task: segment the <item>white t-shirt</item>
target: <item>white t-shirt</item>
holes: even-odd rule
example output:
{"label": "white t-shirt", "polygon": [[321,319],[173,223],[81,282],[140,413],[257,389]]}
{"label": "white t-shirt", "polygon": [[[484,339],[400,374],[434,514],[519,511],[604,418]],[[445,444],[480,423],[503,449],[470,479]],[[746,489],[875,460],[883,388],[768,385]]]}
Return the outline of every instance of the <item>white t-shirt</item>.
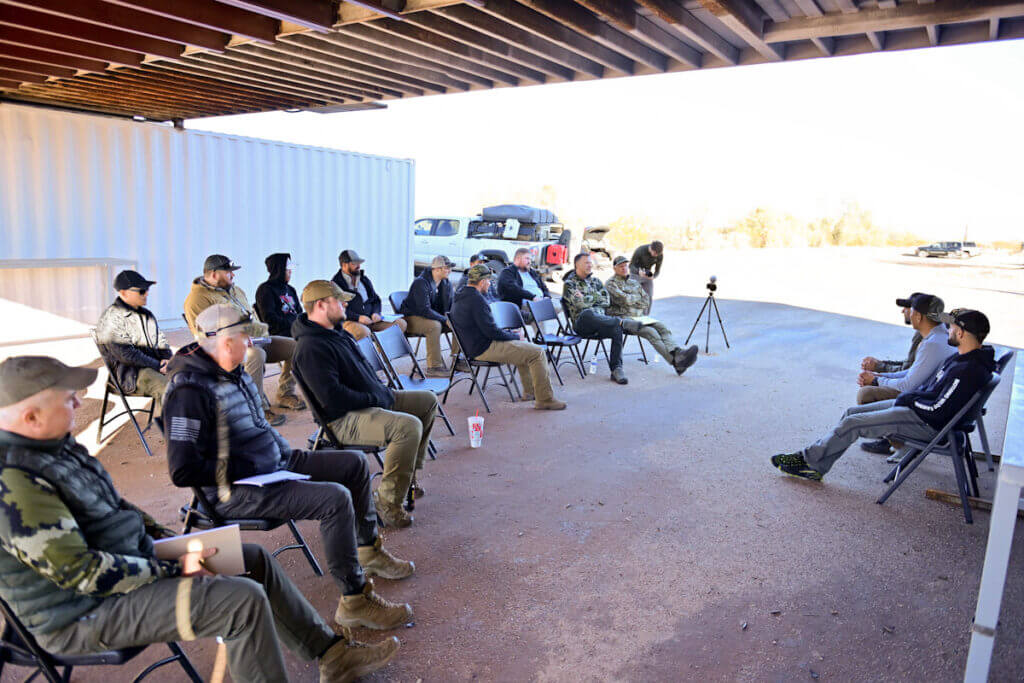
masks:
{"label": "white t-shirt", "polygon": [[518,272],[523,283],[522,288],[530,293],[534,298],[539,297],[543,297],[543,293],[538,284],[531,275],[529,271],[525,271],[519,270]]}

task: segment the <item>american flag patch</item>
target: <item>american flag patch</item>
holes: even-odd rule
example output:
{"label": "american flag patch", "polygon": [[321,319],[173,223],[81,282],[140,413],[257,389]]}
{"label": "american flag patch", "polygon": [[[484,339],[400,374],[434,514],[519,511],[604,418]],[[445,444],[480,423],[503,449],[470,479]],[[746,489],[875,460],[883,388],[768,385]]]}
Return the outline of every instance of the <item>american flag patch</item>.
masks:
{"label": "american flag patch", "polygon": [[170,422],[169,439],[173,441],[196,442],[198,438],[201,422],[201,420],[184,417],[172,416]]}

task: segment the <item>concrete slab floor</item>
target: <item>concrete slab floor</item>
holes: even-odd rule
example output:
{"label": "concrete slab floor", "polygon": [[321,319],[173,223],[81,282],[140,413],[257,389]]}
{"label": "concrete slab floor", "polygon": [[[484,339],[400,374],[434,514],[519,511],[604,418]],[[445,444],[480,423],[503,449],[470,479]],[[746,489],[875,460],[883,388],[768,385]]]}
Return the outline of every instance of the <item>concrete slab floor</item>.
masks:
{"label": "concrete slab floor", "polygon": [[[720,308],[732,348],[727,350],[713,322],[710,352],[680,379],[664,362],[646,366],[627,356],[628,387],[611,384],[604,366],[584,381],[564,367],[565,387],[555,391],[570,404],[563,413],[534,412],[528,405],[511,404],[499,385],[487,389],[494,413],[486,416],[484,448],[469,449],[464,421],[481,405],[460,384],[446,405],[459,433],[452,438],[437,424],[438,461],[428,462],[413,527],[385,535],[393,553],[416,561],[417,573],[407,581],[377,583],[384,596],[412,603],[416,627],[395,632],[404,645],[394,663],[368,681],[917,680],[961,680],[989,524],[985,512],[966,526],[959,509],[924,499],[925,488],[955,489],[951,465],[937,458],[926,462],[883,507],[875,504],[888,468],[883,459],[853,447],[821,485],[785,478],[768,465],[770,454],[799,448],[827,431],[854,398],[856,370],[863,355],[905,355],[910,336],[891,300],[934,282],[949,285],[948,303],[993,311],[993,341],[1021,346],[1021,270],[1010,268],[982,281],[966,274],[956,284],[947,264],[923,267],[877,251],[817,250],[817,254],[752,252],[670,254],[653,313],[670,325],[682,343],[702,302],[704,275],[720,275]],[[134,434],[123,429],[97,454],[123,493],[165,522],[178,525],[176,510],[188,496],[168,483],[162,439],[152,435],[155,458],[145,458]],[[1024,652],[1018,646],[1024,627],[1024,528],[1018,527],[992,670],[993,681],[1018,680],[1024,675]],[[301,554],[288,551],[280,561],[323,616],[332,615],[338,592],[328,578],[316,579]],[[80,670],[76,681],[127,680],[161,652],[153,647],[125,669]],[[308,411],[291,413],[282,433],[298,447],[314,429]],[[201,641],[184,645],[205,677],[212,669],[215,644]],[[288,655],[295,681],[317,681],[316,667]],[[286,542],[286,531],[246,536],[269,547]],[[97,417],[98,402],[89,400],[77,422],[84,426]],[[324,555],[314,524],[301,524],[316,554]],[[993,475],[982,471],[983,495],[992,495]],[[184,680],[169,668],[154,680]],[[373,642],[382,634],[362,631],[357,635]]]}

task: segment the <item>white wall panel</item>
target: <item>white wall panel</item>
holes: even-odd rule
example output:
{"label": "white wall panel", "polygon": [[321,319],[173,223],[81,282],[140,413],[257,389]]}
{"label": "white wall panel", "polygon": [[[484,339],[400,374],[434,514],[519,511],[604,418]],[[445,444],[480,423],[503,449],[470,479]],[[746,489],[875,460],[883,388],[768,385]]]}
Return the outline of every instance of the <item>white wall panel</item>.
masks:
{"label": "white wall panel", "polygon": [[[141,273],[157,281],[149,302],[160,320],[177,323],[192,279],[201,274],[203,259],[210,253],[225,253],[243,266],[236,279],[253,300],[256,288],[266,277],[264,258],[272,252],[290,252],[297,266],[292,283],[299,292],[309,279],[333,277],[341,249],[354,248],[367,260],[366,269],[381,293],[408,287],[412,269],[411,235],[414,201],[414,162],[403,160],[193,131],[182,131],[159,125],[0,103],[0,259],[121,258],[136,262]],[[55,295],[40,293],[39,308]]]}

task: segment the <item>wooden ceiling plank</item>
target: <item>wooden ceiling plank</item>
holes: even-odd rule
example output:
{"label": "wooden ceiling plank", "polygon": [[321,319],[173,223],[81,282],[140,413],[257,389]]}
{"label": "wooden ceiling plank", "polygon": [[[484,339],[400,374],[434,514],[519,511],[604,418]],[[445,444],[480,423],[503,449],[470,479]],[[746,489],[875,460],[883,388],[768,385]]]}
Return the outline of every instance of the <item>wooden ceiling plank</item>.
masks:
{"label": "wooden ceiling plank", "polygon": [[16,81],[5,79],[0,79],[0,88],[15,90],[19,89],[21,85],[21,81]]}
{"label": "wooden ceiling plank", "polygon": [[577,0],[575,1],[600,16],[608,20],[620,30],[656,50],[672,56],[683,63],[698,69],[702,62],[702,53],[688,45],[678,38],[663,29],[646,16],[636,14],[635,8],[629,3],[632,13],[628,20],[622,19],[624,3],[612,2],[608,0]]}
{"label": "wooden ceiling plank", "polygon": [[308,90],[326,95],[334,94],[347,99],[362,100],[364,95],[350,88],[333,83],[327,79],[314,79],[298,74],[291,70],[283,70],[268,66],[260,61],[242,54],[232,53],[227,53],[223,55],[216,55],[209,53],[199,53],[194,56],[205,62],[223,65],[229,65],[234,67],[258,72],[281,81],[294,83]]}
{"label": "wooden ceiling plank", "polygon": [[933,24],[927,24],[925,28],[929,43],[933,47],[939,44],[941,28]]}
{"label": "wooden ceiling plank", "polygon": [[304,84],[278,78],[259,73],[231,64],[219,64],[194,57],[189,57],[181,60],[188,67],[216,77],[229,78],[245,83],[255,83],[265,88],[287,93],[297,96],[313,97],[324,101],[328,104],[345,103],[347,99],[336,93],[328,94],[321,90],[309,88]]}
{"label": "wooden ceiling plank", "polygon": [[26,83],[46,83],[48,76],[27,71],[4,68],[0,67],[0,79],[16,81]]}
{"label": "wooden ceiling plank", "polygon": [[793,0],[803,13],[806,16],[822,16],[824,13],[815,0]]}
{"label": "wooden ceiling plank", "polygon": [[266,16],[282,21],[287,21],[318,32],[328,33],[337,18],[335,7],[330,0],[218,0],[223,3],[234,7]]}
{"label": "wooden ceiling plank", "polygon": [[31,73],[47,76],[66,78],[74,76],[77,72],[75,69],[66,68],[37,62],[25,61],[17,59],[0,56],[0,68],[4,68],[25,71]]}
{"label": "wooden ceiling plank", "polygon": [[633,75],[635,68],[634,61],[544,15],[513,0],[487,0],[484,10],[506,22],[556,43],[567,49],[577,52],[592,60],[626,75]]}
{"label": "wooden ceiling plank", "polygon": [[502,21],[499,17],[464,6],[454,6],[434,12],[452,21],[476,30],[495,39],[512,43],[543,58],[562,65],[576,72],[599,78],[603,77],[605,66],[586,58],[575,52],[519,27]]}
{"label": "wooden ceiling plank", "polygon": [[788,20],[790,16],[788,13],[777,0],[754,0],[757,6],[759,6],[772,21],[781,22]]}
{"label": "wooden ceiling plank", "polygon": [[270,56],[246,49],[235,48],[224,56],[231,59],[263,68],[281,77],[297,78],[327,88],[338,88],[345,92],[365,98],[378,99],[384,97],[384,93],[378,89],[369,88],[350,79],[339,77],[321,68],[314,63],[309,66],[299,66],[292,62],[302,64],[303,60],[294,60],[285,56],[272,52]]}
{"label": "wooden ceiling plank", "polygon": [[0,42],[0,55],[8,58],[50,65],[75,70],[102,72],[107,68],[107,63],[100,61],[80,58],[46,50],[41,50]]}
{"label": "wooden ceiling plank", "polygon": [[278,50],[251,45],[235,47],[231,52],[242,52],[264,59],[273,61],[289,67],[303,67],[303,72],[320,73],[330,77],[340,83],[346,84],[374,94],[378,98],[386,95],[397,98],[403,96],[402,92],[386,85],[370,83],[360,74],[354,74],[350,71],[339,68],[326,62],[297,56]]}
{"label": "wooden ceiling plank", "polygon": [[299,106],[319,106],[320,101],[314,102],[310,99],[253,86],[237,83],[224,78],[214,78],[191,71],[175,71],[164,68],[160,65],[149,65],[141,72],[164,79],[172,79],[191,84],[195,84],[209,88],[224,90],[242,97],[249,97],[263,101],[278,102],[281,108],[293,108]]}
{"label": "wooden ceiling plank", "polygon": [[79,57],[128,66],[141,64],[143,56],[132,51],[101,46],[93,43],[45,33],[19,28],[0,26],[0,43],[9,43],[35,49],[42,49]]}
{"label": "wooden ceiling plank", "polygon": [[[52,98],[18,91],[6,94],[9,101],[55,107],[77,112],[95,113],[126,118],[133,115],[128,111],[113,105],[100,104],[86,105],[73,101],[60,101]],[[162,121],[167,119],[161,117],[152,120]]]}
{"label": "wooden ceiling plank", "polygon": [[223,81],[234,84],[239,87],[272,94],[283,97],[295,98],[321,105],[327,104],[329,100],[315,97],[308,93],[295,89],[276,86],[248,76],[237,75],[209,68],[204,65],[164,61],[151,64],[152,68],[174,73],[193,75],[219,82]]}
{"label": "wooden ceiling plank", "polygon": [[[447,88],[431,83],[427,83],[406,77],[395,72],[391,72],[334,55],[303,47],[297,44],[283,41],[268,49],[288,56],[310,60],[337,70],[341,74],[347,74],[352,78],[360,79],[379,87],[390,88],[409,95],[420,96],[425,95],[424,84],[431,92],[445,93]],[[329,50],[330,46],[325,45]]]}
{"label": "wooden ceiling plank", "polygon": [[876,32],[872,31],[867,31],[866,36],[876,51],[882,51],[885,47],[885,33],[880,31]]}
{"label": "wooden ceiling plank", "polygon": [[166,41],[222,52],[230,37],[228,34],[121,6],[117,6],[101,0],[3,0],[8,4],[41,11],[68,19],[86,22]]}
{"label": "wooden ceiling plank", "polygon": [[[370,0],[344,0],[344,4],[351,4],[369,11],[377,15],[393,19],[401,22],[404,18],[399,12],[385,6],[381,3]],[[397,4],[404,5],[404,1]]]}
{"label": "wooden ceiling plank", "polygon": [[842,12],[849,14],[858,12],[859,8],[855,1],[856,0],[836,0],[836,3],[839,7]]}
{"label": "wooden ceiling plank", "polygon": [[[346,63],[352,63],[354,68],[367,69],[392,74],[392,78],[400,78],[416,87],[440,93],[450,90],[468,91],[471,84],[453,79],[440,71],[381,57],[369,50],[355,48],[348,45],[344,46],[325,40],[323,36],[309,34],[290,36],[281,39],[280,43],[294,49],[323,54],[329,58],[346,60]],[[349,42],[355,42],[350,37]]]}
{"label": "wooden ceiling plank", "polygon": [[664,22],[672,27],[686,38],[696,43],[702,48],[729,63],[734,65],[739,62],[740,51],[734,46],[694,16],[691,12],[672,0],[638,0],[639,3]]}
{"label": "wooden ceiling plank", "polygon": [[0,24],[13,27],[18,27],[62,37],[68,37],[108,47],[122,49],[145,54],[149,54],[173,59],[180,55],[183,46],[172,42],[147,37],[120,30],[10,5],[0,5]]}
{"label": "wooden ceiling plank", "polygon": [[239,9],[214,0],[114,0],[104,0],[108,3],[139,10],[169,19],[174,19],[208,29],[242,37],[266,44],[273,44],[279,29],[279,21],[271,17]]}
{"label": "wooden ceiling plank", "polygon": [[428,12],[422,12],[407,16],[405,22],[423,27],[469,46],[473,46],[490,53],[563,80],[572,81],[575,73],[568,68],[504,41],[499,40],[451,20],[441,15]]}
{"label": "wooden ceiling plank", "polygon": [[[714,15],[756,51],[770,61],[782,61],[784,57],[782,50],[769,45],[764,35],[764,21],[759,9],[749,4],[748,0],[699,0],[702,6]],[[779,25],[785,25],[795,20],[791,20]]]}
{"label": "wooden ceiling plank", "polygon": [[[126,109],[137,115],[144,115],[148,111],[166,111],[174,108],[167,106],[177,104],[176,100],[169,101],[165,98],[160,98],[139,93],[110,90],[96,89],[96,85],[82,82],[74,83],[67,81],[62,81],[41,86],[36,86],[37,90],[29,90],[36,92],[49,92],[55,97],[76,97],[82,101],[118,102],[123,104]],[[194,103],[190,108],[194,111],[209,115],[215,114],[220,110],[208,105],[199,105]],[[184,103],[179,103],[178,107],[184,107]]]}
{"label": "wooden ceiling plank", "polygon": [[[338,26],[362,23],[379,18],[380,14],[370,9],[353,4],[343,2],[339,8]],[[463,0],[405,0],[404,5],[399,13],[404,16],[418,12],[462,4]]]}
{"label": "wooden ceiling plank", "polygon": [[989,20],[989,40],[997,40],[999,36],[1000,30],[1000,18],[993,18]]}
{"label": "wooden ceiling plank", "polygon": [[815,38],[810,41],[819,49],[823,56],[832,56],[834,49],[834,45],[835,39],[831,38]]}
{"label": "wooden ceiling plank", "polygon": [[80,86],[84,84],[94,86],[101,91],[106,92],[116,89],[130,91],[134,96],[146,97],[158,101],[174,102],[181,106],[191,107],[196,106],[207,106],[226,109],[244,106],[253,107],[252,103],[242,102],[222,95],[212,96],[176,87],[158,85],[141,79],[123,74],[114,75],[114,81],[105,80],[99,81],[104,77],[97,74],[91,74],[74,80],[73,85]]}
{"label": "wooden ceiling plank", "polygon": [[170,77],[166,74],[149,70],[122,70],[111,71],[119,80],[137,83],[162,91],[190,94],[198,98],[211,101],[236,102],[246,105],[272,109],[287,105],[285,99],[262,96],[249,92],[239,92],[231,88],[211,85],[182,77]]}

